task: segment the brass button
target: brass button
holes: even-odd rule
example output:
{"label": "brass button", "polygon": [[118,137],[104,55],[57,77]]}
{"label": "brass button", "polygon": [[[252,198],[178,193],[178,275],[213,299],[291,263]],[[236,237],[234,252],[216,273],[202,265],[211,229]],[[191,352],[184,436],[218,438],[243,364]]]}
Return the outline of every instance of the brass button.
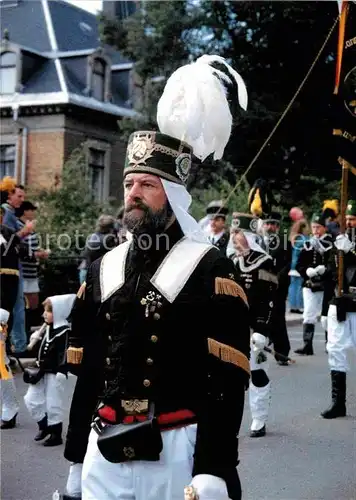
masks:
{"label": "brass button", "polygon": [[156,320],[159,320],[161,316],[160,315],[159,313],[154,313],[153,317],[155,321]]}
{"label": "brass button", "polygon": [[151,337],[151,341],[154,343],[156,343],[158,341],[158,337],[156,335],[152,335]]}
{"label": "brass button", "polygon": [[106,362],[108,366],[109,365],[111,364],[111,359],[110,358],[106,358]]}
{"label": "brass button", "polygon": [[105,313],[107,314],[105,315],[107,320],[110,320],[111,318],[110,314],[109,313]]}
{"label": "brass button", "polygon": [[149,358],[147,358],[146,363],[149,365],[153,365],[153,359]]}
{"label": "brass button", "polygon": [[150,380],[146,379],[143,381],[143,385],[148,388],[151,384]]}

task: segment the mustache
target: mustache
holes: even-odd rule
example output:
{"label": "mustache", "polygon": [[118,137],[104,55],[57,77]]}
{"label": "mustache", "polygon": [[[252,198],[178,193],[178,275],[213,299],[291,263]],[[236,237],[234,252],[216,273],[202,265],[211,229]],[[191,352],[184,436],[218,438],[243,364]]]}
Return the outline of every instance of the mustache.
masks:
{"label": "mustache", "polygon": [[135,209],[141,209],[145,211],[146,213],[149,209],[149,207],[141,201],[139,200],[136,201],[136,202],[127,206],[125,210],[126,212],[127,213]]}

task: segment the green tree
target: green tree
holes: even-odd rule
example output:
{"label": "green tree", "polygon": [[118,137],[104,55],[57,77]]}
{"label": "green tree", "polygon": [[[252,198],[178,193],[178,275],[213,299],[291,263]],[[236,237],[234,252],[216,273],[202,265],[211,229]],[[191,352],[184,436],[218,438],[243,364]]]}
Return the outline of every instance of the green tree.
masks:
{"label": "green tree", "polygon": [[[221,185],[221,179],[234,186],[257,153],[286,108],[314,60],[338,15],[337,2],[205,1],[176,1],[145,2],[143,8],[124,22],[110,25],[102,18],[103,40],[116,46],[126,56],[135,61],[137,78],[140,82],[143,96],[139,101],[143,119],[139,122],[126,121],[123,128],[128,132],[141,125],[156,127],[155,118],[156,104],[163,88],[165,79],[179,66],[205,53],[218,54],[226,57],[242,76],[247,84],[249,99],[248,111],[240,113],[225,154],[225,161],[215,162],[209,161],[204,165],[195,168],[191,187],[202,189]],[[341,175],[332,138],[331,102],[334,82],[337,24],[306,82],[281,124],[250,171],[247,180],[251,185],[259,176],[269,180],[274,193],[286,210],[296,203],[307,201],[312,191],[321,191],[311,179],[320,179],[324,182],[337,182]]]}
{"label": "green tree", "polygon": [[78,257],[88,235],[94,231],[95,221],[101,213],[113,213],[113,208],[108,205],[95,202],[89,188],[89,174],[83,145],[73,151],[63,168],[59,186],[46,190],[35,191],[31,193],[31,198],[36,200],[38,206],[37,223],[37,230],[41,238],[42,246],[51,250],[51,259],[63,258],[68,259]]}

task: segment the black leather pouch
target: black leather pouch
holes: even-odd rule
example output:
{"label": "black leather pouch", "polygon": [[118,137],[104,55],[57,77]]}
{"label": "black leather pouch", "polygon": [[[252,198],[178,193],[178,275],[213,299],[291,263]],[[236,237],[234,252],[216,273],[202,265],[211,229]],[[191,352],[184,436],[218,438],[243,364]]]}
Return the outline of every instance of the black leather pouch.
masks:
{"label": "black leather pouch", "polygon": [[[154,461],[158,461],[163,447],[163,443],[161,433],[156,419],[151,411],[148,420],[126,424],[109,425],[95,429],[99,435],[97,442],[99,450],[105,459],[113,463],[119,463],[136,460]],[[94,423],[94,429],[96,424]]]}
{"label": "black leather pouch", "polygon": [[24,369],[23,376],[23,381],[26,383],[35,385],[36,384],[43,378],[44,374],[44,372],[39,368],[35,368],[37,367],[29,368],[29,367]]}

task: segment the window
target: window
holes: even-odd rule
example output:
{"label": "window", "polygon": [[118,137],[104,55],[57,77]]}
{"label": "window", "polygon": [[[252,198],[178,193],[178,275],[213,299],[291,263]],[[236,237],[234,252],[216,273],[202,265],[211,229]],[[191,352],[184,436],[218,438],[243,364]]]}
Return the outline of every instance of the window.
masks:
{"label": "window", "polygon": [[0,180],[5,176],[9,176],[14,177],[15,171],[15,157],[16,153],[15,149],[15,145],[0,145]]}
{"label": "window", "polygon": [[106,151],[92,148],[89,148],[89,164],[91,184],[91,189],[94,200],[99,202],[103,201],[104,197],[104,192],[105,158]]}
{"label": "window", "polygon": [[93,63],[92,80],[91,85],[92,93],[92,97],[100,101],[104,101],[105,95],[105,81],[106,63],[101,59],[96,58]]}
{"label": "window", "polygon": [[15,92],[17,80],[17,72],[16,70],[17,56],[15,52],[3,52],[0,57],[0,94],[12,94]]}

